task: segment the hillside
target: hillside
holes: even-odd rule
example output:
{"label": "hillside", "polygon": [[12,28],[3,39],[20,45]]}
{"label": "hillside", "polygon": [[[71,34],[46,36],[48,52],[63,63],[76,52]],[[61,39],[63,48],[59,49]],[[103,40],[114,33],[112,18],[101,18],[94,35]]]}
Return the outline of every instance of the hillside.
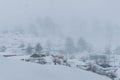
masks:
{"label": "hillside", "polygon": [[70,67],[58,66],[54,66],[50,65],[52,66],[46,65],[41,65],[30,63],[23,62],[19,61],[14,61],[5,59],[4,57],[0,57],[0,80],[110,80],[109,78],[102,76],[89,72],[81,70],[69,68]]}

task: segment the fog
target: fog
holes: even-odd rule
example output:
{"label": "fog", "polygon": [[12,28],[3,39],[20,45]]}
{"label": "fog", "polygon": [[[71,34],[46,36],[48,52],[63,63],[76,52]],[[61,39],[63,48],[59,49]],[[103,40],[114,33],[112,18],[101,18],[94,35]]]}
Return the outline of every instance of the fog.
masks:
{"label": "fog", "polygon": [[[37,21],[43,21],[48,17],[53,24],[56,31],[56,33],[60,33],[62,35],[66,37],[70,36],[74,38],[74,39],[78,39],[80,36],[84,37],[87,41],[93,44],[97,47],[102,47],[110,45],[113,46],[120,45],[119,39],[120,40],[119,36],[120,30],[120,10],[119,12],[120,7],[119,2],[120,4],[120,0],[0,0],[0,26],[1,30],[10,29],[12,29],[16,27],[22,27],[26,29],[27,26],[28,28],[31,24],[33,25],[39,25],[36,23],[40,23]],[[37,27],[37,29],[40,29],[44,32],[42,27],[38,26]],[[46,32],[50,29],[48,25],[48,29]]]}

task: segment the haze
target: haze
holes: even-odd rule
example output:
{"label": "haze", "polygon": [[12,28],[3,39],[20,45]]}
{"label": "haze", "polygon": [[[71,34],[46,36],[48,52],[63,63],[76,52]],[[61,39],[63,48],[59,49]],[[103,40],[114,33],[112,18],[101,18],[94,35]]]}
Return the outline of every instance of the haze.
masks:
{"label": "haze", "polygon": [[47,17],[48,17],[54,22],[55,26],[55,28],[61,30],[57,32],[59,32],[65,36],[70,36],[74,38],[75,39],[79,38],[81,36],[85,37],[85,39],[93,44],[98,47],[105,46],[110,44],[113,46],[120,45],[119,39],[120,40],[119,36],[120,30],[120,4],[119,6],[120,0],[0,0],[0,24],[1,30],[8,29],[10,29],[14,27],[19,27],[21,26],[25,28],[27,26],[28,28],[30,24],[35,24],[38,19],[43,19]]}

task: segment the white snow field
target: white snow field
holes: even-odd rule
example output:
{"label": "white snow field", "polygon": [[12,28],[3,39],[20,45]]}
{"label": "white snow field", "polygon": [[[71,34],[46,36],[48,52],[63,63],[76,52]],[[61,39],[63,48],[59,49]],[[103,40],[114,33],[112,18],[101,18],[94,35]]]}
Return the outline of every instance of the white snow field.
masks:
{"label": "white snow field", "polygon": [[94,73],[85,71],[78,69],[71,68],[63,66],[46,65],[41,65],[33,63],[24,62],[20,61],[16,61],[4,58],[5,57],[0,56],[0,80],[112,80],[108,78],[107,77],[98,75]]}

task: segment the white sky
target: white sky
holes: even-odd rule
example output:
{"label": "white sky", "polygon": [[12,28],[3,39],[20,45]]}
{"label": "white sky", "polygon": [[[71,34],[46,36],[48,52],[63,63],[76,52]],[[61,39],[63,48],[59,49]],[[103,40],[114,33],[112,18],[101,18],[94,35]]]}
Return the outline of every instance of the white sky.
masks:
{"label": "white sky", "polygon": [[[97,39],[101,38],[101,37],[105,39],[108,38],[105,34],[106,34],[106,24],[109,23],[108,25],[113,25],[111,26],[114,31],[112,32],[116,32],[117,29],[117,33],[114,33],[115,37],[114,38],[114,42],[117,43],[118,41],[116,40],[118,36],[118,33],[120,33],[120,11],[120,0],[0,0],[0,26],[3,28],[10,28],[13,26],[30,24],[31,22],[35,21],[37,17],[43,17],[48,16],[52,18],[56,24],[60,25],[63,29],[63,32],[66,34],[70,34],[74,36],[77,35],[81,35],[85,36],[94,42],[95,42],[95,40],[98,44]],[[97,21],[99,25],[97,28],[93,26],[93,23],[97,23]],[[105,42],[104,39],[103,41]]]}
{"label": "white sky", "polygon": [[96,18],[94,19],[110,20],[114,22],[115,22],[119,23],[120,19],[120,15],[119,17],[120,11],[119,12],[120,6],[120,4],[119,6],[120,0],[0,0],[0,17],[1,23],[4,22],[6,23],[10,22],[14,23],[14,21],[18,21],[18,23],[24,21],[29,20],[30,17],[35,18],[33,17],[42,16],[50,16],[55,20],[60,21],[64,20],[68,21],[70,19],[74,18],[91,19],[89,20]]}

